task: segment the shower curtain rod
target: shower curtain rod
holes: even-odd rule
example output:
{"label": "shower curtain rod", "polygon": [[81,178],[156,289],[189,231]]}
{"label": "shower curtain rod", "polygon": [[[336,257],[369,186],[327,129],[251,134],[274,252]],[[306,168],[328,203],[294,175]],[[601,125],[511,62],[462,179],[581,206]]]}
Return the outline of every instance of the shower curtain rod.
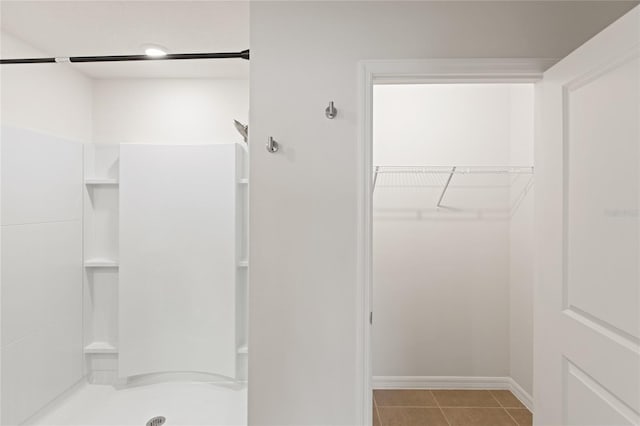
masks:
{"label": "shower curtain rod", "polygon": [[111,62],[130,61],[138,61],[177,60],[202,59],[229,59],[238,58],[250,60],[250,52],[248,49],[238,52],[206,53],[193,53],[167,54],[163,56],[154,57],[142,54],[140,55],[122,55],[100,56],[53,57],[43,58],[5,59],[0,59],[0,64],[23,64],[46,63],[69,63]]}

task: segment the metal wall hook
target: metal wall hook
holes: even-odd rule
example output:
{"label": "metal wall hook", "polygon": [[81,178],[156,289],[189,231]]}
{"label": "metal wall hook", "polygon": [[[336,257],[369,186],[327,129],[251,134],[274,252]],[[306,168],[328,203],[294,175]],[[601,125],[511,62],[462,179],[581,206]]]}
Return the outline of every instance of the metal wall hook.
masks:
{"label": "metal wall hook", "polygon": [[325,110],[325,114],[328,119],[334,119],[337,115],[337,110],[334,105],[334,103],[332,100],[329,104],[329,105]]}
{"label": "metal wall hook", "polygon": [[275,153],[277,152],[279,148],[279,144],[270,136],[266,145],[266,147],[267,151],[271,153]]}

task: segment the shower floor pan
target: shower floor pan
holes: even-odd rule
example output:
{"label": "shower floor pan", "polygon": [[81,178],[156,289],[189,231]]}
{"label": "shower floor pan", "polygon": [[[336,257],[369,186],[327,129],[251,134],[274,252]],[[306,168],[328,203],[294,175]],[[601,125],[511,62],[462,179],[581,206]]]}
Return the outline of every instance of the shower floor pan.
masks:
{"label": "shower floor pan", "polygon": [[166,418],[165,426],[190,426],[201,425],[218,426],[247,425],[247,387],[234,388],[204,383],[181,383],[169,382],[117,389],[111,386],[83,384],[62,400],[55,403],[31,420],[28,425],[49,426],[126,426],[131,425],[144,426],[152,419],[160,416]]}

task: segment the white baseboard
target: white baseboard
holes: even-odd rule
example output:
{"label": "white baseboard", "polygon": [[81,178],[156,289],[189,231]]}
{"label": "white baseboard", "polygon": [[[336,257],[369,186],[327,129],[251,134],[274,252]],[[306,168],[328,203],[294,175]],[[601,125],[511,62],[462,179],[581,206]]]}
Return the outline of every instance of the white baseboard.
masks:
{"label": "white baseboard", "polygon": [[509,377],[481,377],[459,376],[373,376],[373,388],[376,389],[509,389]]}
{"label": "white baseboard", "polygon": [[533,413],[533,398],[516,382],[510,377],[485,377],[463,376],[373,376],[373,389],[468,389],[509,390]]}
{"label": "white baseboard", "polygon": [[533,397],[520,386],[514,379],[510,377],[509,380],[510,387],[509,390],[533,413],[534,411],[534,404]]}

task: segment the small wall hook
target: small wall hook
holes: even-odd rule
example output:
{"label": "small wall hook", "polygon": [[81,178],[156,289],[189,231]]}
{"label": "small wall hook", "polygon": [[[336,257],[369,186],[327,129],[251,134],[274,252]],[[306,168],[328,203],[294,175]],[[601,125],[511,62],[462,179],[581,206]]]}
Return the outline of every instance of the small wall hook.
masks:
{"label": "small wall hook", "polygon": [[337,115],[337,110],[334,105],[334,101],[330,101],[329,105],[325,110],[325,114],[328,119],[334,119]]}
{"label": "small wall hook", "polygon": [[271,153],[275,153],[277,152],[279,148],[279,144],[272,138],[274,137],[269,137],[266,146],[267,151]]}

